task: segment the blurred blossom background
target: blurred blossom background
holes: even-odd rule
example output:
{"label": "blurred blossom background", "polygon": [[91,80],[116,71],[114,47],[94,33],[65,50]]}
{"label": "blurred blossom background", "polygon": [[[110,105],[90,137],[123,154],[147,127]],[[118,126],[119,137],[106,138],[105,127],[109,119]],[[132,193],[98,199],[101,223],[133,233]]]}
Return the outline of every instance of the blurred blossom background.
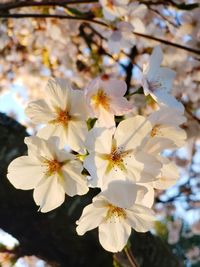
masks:
{"label": "blurred blossom background", "polygon": [[[176,76],[173,86],[173,95],[184,104],[187,121],[183,126],[187,133],[187,142],[185,146],[175,151],[165,151],[165,156],[177,164],[180,174],[177,184],[166,191],[157,190],[154,208],[158,218],[152,233],[160,238],[170,248],[174,255],[183,262],[183,266],[200,267],[200,4],[199,0],[147,1],[129,1],[129,5],[123,18],[133,26],[135,32],[141,33],[145,36],[134,35],[133,42],[127,46],[122,43],[118,52],[113,54],[108,42],[109,36],[108,29],[101,25],[90,22],[94,20],[105,21],[102,10],[102,5],[97,1],[86,1],[80,4],[67,4],[49,5],[25,5],[32,2],[42,3],[42,1],[22,1],[0,0],[0,112],[4,113],[16,120],[26,128],[29,134],[34,134],[37,129],[25,115],[24,110],[29,101],[43,97],[47,81],[51,76],[64,78],[70,80],[74,87],[83,90],[90,81],[101,74],[106,74],[126,81],[128,86],[129,98],[134,104],[133,115],[137,114],[148,115],[154,110],[154,103],[147,100],[143,94],[133,94],[140,86],[141,73],[143,65],[147,62],[154,46],[160,44],[164,54],[164,59],[162,64],[176,71]],[[31,267],[56,266],[56,263],[46,260],[40,259],[40,255],[31,254],[33,250],[26,254],[20,252],[20,241],[16,240],[14,228],[10,227],[10,233],[4,226],[0,217],[0,266]],[[11,18],[16,14],[34,14],[43,15],[39,18]],[[55,15],[63,15],[80,17],[87,17],[87,20],[58,19]],[[15,3],[16,7],[11,9],[11,5],[5,6],[9,3]],[[11,220],[15,223],[14,213],[11,213]],[[54,217],[57,213],[54,212],[47,217]],[[149,36],[156,37],[160,40],[152,40]],[[5,156],[0,155],[2,165]],[[58,217],[62,215],[62,210],[58,210]],[[52,18],[45,18],[45,15],[52,15]],[[9,12],[10,18],[5,17]],[[193,48],[192,52],[187,47]],[[167,40],[168,43],[161,42]]]}

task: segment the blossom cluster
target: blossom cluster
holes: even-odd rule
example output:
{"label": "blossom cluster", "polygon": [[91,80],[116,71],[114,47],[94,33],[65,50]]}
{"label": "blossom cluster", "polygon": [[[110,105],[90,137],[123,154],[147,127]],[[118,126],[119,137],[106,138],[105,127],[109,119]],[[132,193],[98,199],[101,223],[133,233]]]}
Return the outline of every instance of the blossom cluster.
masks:
{"label": "blossom cluster", "polygon": [[26,114],[34,123],[44,125],[38,131],[36,136],[26,137],[25,142],[28,148],[28,155],[17,158],[10,163],[7,176],[9,180],[16,188],[25,190],[34,189],[33,197],[41,212],[48,212],[60,206],[65,200],[65,193],[69,196],[86,194],[90,187],[96,187],[100,189],[100,193],[93,198],[92,203],[84,208],[81,216],[77,223],[77,234],[82,235],[88,231],[98,227],[99,231],[99,240],[104,249],[113,252],[121,251],[126,244],[131,233],[131,228],[139,232],[145,232],[151,229],[155,220],[155,216],[152,208],[154,200],[155,189],[166,189],[175,183],[179,176],[176,165],[164,156],[163,151],[167,149],[175,149],[184,145],[186,137],[185,131],[179,126],[185,122],[183,105],[170,94],[173,79],[175,75],[174,71],[164,67],[160,67],[163,55],[160,47],[156,47],[153,52],[148,63],[144,68],[141,83],[145,95],[157,104],[157,109],[148,116],[132,115],[133,104],[126,95],[127,87],[126,83],[121,80],[112,78],[107,75],[102,75],[91,81],[87,87],[83,90],[74,89],[67,81],[51,78],[47,84],[45,98],[30,102],[26,109]]}

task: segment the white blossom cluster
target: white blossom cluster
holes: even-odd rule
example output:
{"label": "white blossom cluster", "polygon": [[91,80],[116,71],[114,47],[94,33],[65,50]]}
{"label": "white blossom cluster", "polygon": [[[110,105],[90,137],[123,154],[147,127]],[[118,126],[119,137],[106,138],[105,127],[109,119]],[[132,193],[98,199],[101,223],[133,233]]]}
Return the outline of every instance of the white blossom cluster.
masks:
{"label": "white blossom cluster", "polygon": [[[184,145],[186,134],[179,126],[185,122],[183,105],[170,94],[173,79],[175,75],[172,70],[160,66],[163,56],[160,47],[155,47],[148,64],[144,68],[141,83],[145,95],[154,99],[157,103],[157,110],[148,116],[136,115],[132,117],[133,103],[126,98],[126,82],[103,75],[91,81],[85,90],[73,89],[69,83],[63,80],[50,79],[46,87],[45,98],[30,102],[26,109],[27,116],[36,124],[43,124],[42,128],[38,131],[36,136],[26,137],[25,142],[28,148],[28,155],[19,157],[11,162],[8,169],[8,179],[16,188],[25,190],[34,189],[33,197],[41,212],[48,212],[60,206],[65,201],[65,193],[69,196],[86,194],[91,186],[100,188],[101,192],[93,198],[92,203],[84,208],[81,218],[77,222],[77,233],[81,235],[97,227],[99,228],[99,240],[104,249],[113,252],[121,251],[127,243],[132,228],[139,232],[146,232],[152,228],[155,217],[152,207],[154,200],[154,189],[165,189],[176,183],[179,175],[175,164],[163,156],[163,150],[168,149],[175,149]],[[118,124],[115,116],[122,116]],[[96,119],[94,127],[90,122]],[[88,175],[84,175],[84,168]]]}

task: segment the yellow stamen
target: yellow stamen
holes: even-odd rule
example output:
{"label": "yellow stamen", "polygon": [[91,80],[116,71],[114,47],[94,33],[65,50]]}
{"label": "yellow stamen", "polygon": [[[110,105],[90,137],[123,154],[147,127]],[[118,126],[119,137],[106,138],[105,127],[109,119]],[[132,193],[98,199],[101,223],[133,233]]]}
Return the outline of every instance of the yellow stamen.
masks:
{"label": "yellow stamen", "polygon": [[71,118],[67,110],[62,110],[59,108],[57,108],[56,111],[56,115],[57,115],[56,119],[50,121],[49,123],[58,124],[62,124],[63,126],[67,126],[68,123]]}
{"label": "yellow stamen", "polygon": [[[117,166],[119,168],[123,171],[125,172],[126,170],[126,168],[123,161],[123,158],[130,154],[132,151],[133,150],[121,151],[121,149],[117,148],[116,140],[114,138],[112,141],[111,153],[109,154],[104,154],[100,155],[101,158],[108,161],[108,164],[106,170],[106,174],[108,174],[113,168]],[[117,169],[116,170],[117,172]]]}
{"label": "yellow stamen", "polygon": [[160,135],[162,135],[160,131],[160,125],[158,124],[154,126],[151,131],[151,135],[150,133],[151,137],[152,137]]}
{"label": "yellow stamen", "polygon": [[97,108],[101,105],[102,107],[108,111],[109,111],[109,103],[110,99],[104,91],[103,89],[99,89],[96,95],[93,95],[91,99],[92,99],[93,105],[94,103],[95,108]]}
{"label": "yellow stamen", "polygon": [[125,219],[126,217],[126,213],[124,209],[113,205],[109,203],[108,206],[108,210],[106,216],[106,221],[108,220],[112,220],[114,217],[114,219],[117,218],[121,218]]}
{"label": "yellow stamen", "polygon": [[51,160],[46,159],[45,158],[44,163],[46,167],[46,172],[44,173],[48,176],[51,176],[52,174],[59,173],[63,165],[63,163],[59,162],[55,159]]}

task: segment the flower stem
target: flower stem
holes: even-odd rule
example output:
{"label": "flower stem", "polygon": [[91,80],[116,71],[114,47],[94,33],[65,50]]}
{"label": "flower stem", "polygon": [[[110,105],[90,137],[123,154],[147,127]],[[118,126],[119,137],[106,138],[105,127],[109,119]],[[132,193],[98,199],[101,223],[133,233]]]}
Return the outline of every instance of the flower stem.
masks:
{"label": "flower stem", "polygon": [[127,246],[124,248],[124,251],[131,265],[131,267],[139,267],[137,264],[135,259],[133,255]]}

